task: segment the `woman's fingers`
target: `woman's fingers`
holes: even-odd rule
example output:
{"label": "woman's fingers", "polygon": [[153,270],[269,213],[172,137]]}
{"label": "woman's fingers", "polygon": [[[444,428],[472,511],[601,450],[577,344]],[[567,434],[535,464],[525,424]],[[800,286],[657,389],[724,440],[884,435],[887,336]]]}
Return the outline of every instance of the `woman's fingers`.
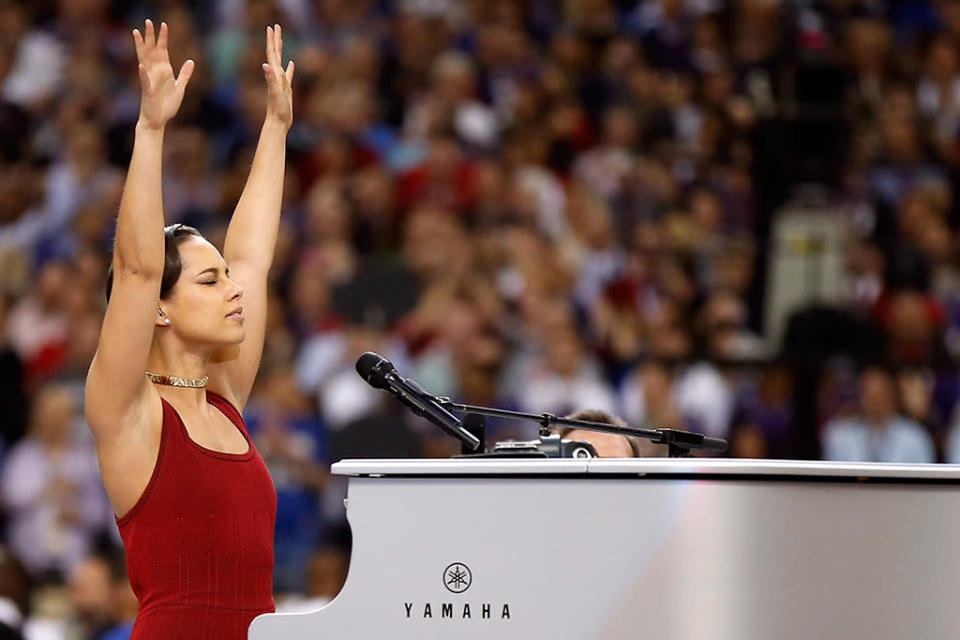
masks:
{"label": "woman's fingers", "polygon": [[279,72],[283,70],[282,57],[282,28],[278,23],[272,27],[268,26],[266,29],[266,35],[265,52],[268,65]]}
{"label": "woman's fingers", "polygon": [[156,45],[156,40],[154,26],[151,20],[147,19],[145,22],[145,26],[144,41],[148,49]]}
{"label": "woman's fingers", "polygon": [[278,79],[281,72],[284,74],[288,82],[292,82],[294,65],[292,61],[288,62],[285,72],[282,62],[283,41],[282,40],[282,28],[280,24],[275,24],[272,29],[268,26],[267,31],[267,52],[268,64],[271,69],[277,70]]}
{"label": "woman's fingers", "polygon": [[133,35],[135,46],[136,53],[138,60],[142,60],[143,58],[144,41],[142,35],[138,29],[133,29]]}
{"label": "woman's fingers", "polygon": [[168,38],[168,28],[166,22],[161,22],[159,33],[157,40],[157,47],[166,50],[167,46]]}
{"label": "woman's fingers", "polygon": [[268,66],[273,64],[273,48],[272,44],[273,36],[272,28],[268,26],[266,29],[265,50],[265,54]]}
{"label": "woman's fingers", "polygon": [[285,71],[282,62],[282,27],[278,24],[266,27],[266,37],[265,50],[267,62],[262,65],[263,70],[269,84],[276,80],[281,82],[281,88],[284,78],[288,84],[292,82],[294,71],[294,64],[292,60],[287,64]]}
{"label": "woman's fingers", "polygon": [[191,59],[184,62],[178,74],[176,81],[177,86],[183,91],[192,76],[195,66],[195,62]]}

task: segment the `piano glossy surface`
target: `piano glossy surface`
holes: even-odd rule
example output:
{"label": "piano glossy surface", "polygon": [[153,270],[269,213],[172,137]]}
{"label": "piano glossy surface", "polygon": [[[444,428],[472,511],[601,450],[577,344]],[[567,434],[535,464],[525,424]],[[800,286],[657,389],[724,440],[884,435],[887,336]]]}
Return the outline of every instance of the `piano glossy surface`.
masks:
{"label": "piano glossy surface", "polygon": [[326,607],[310,613],[261,615],[251,626],[250,639],[385,638],[720,639],[785,638],[945,638],[960,635],[960,550],[960,468],[948,465],[891,465],[756,461],[660,460],[404,460],[346,461],[334,466],[334,472],[350,476],[347,513],[355,537],[349,575],[342,593]]}

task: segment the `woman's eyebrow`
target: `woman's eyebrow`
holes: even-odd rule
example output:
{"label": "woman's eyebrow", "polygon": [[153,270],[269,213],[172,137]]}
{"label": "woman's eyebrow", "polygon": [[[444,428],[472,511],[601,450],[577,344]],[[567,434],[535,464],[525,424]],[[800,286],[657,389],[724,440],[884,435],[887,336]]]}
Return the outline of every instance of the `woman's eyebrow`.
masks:
{"label": "woman's eyebrow", "polygon": [[[210,273],[214,275],[219,275],[219,267],[210,267],[198,273],[196,277],[199,277],[205,274]],[[225,271],[225,275],[229,276],[230,270],[227,266],[224,271]]]}

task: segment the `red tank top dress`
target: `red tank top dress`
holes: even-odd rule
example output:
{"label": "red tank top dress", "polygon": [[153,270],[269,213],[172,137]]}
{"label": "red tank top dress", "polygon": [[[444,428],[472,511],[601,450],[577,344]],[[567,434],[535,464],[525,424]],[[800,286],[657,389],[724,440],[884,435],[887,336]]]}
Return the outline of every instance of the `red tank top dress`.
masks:
{"label": "red tank top dress", "polygon": [[255,616],[276,610],[272,594],[273,538],[277,499],[273,482],[247,431],[239,412],[223,397],[207,391],[207,402],[225,414],[247,440],[250,449],[244,454],[222,453],[205,448],[191,440],[177,411],[164,400],[161,440],[157,462],[147,488],[131,511],[117,522],[125,547],[130,580],[140,606],[130,640],[246,640],[249,625]]}

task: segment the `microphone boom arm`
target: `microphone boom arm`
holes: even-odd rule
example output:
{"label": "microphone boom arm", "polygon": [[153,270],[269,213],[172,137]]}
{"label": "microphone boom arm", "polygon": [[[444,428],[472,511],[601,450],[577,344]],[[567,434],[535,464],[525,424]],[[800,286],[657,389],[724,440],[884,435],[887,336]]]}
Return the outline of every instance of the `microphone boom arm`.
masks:
{"label": "microphone boom arm", "polygon": [[727,447],[726,440],[710,437],[698,433],[668,428],[648,429],[560,417],[549,413],[537,414],[457,403],[446,397],[437,397],[435,402],[446,409],[498,417],[533,420],[540,424],[541,435],[548,435],[550,427],[556,425],[569,426],[593,431],[644,438],[655,444],[667,444],[669,457],[684,457],[690,455],[691,450],[698,449],[724,451]]}

